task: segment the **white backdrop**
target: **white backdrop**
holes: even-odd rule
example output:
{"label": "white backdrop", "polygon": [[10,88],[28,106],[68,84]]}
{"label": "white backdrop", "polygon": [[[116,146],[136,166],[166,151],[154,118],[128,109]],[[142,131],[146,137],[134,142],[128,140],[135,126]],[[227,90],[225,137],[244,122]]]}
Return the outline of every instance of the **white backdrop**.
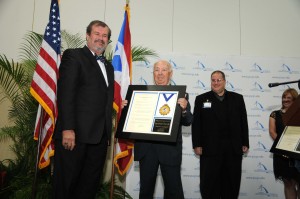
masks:
{"label": "white backdrop", "polygon": [[[242,179],[239,198],[250,199],[273,198],[284,198],[283,191],[283,186],[281,182],[276,182],[273,175],[272,154],[268,151],[273,143],[269,135],[268,126],[269,115],[272,110],[280,108],[282,92],[289,87],[293,87],[299,90],[297,84],[282,85],[277,87],[269,88],[267,83],[274,82],[284,82],[298,80],[300,75],[300,58],[266,57],[223,56],[208,56],[189,54],[160,54],[160,59],[166,59],[171,63],[174,71],[172,84],[177,85],[187,85],[187,91],[190,97],[190,102],[193,110],[195,97],[210,90],[210,76],[212,71],[217,70],[221,70],[225,72],[227,81],[226,90],[233,91],[243,94],[246,105],[248,119],[250,143],[250,149],[248,154],[244,157],[243,162]],[[191,127],[183,127],[183,150],[182,167],[181,172],[185,198],[188,199],[201,199],[199,187],[199,158],[194,155],[191,140]],[[134,63],[133,68],[133,84],[149,85],[153,84],[152,67],[157,58],[144,62]],[[139,190],[139,167],[138,162],[134,162],[127,175],[126,182],[126,189],[133,198],[138,198]],[[157,179],[156,189],[154,198],[163,198],[163,183],[159,172]]]}

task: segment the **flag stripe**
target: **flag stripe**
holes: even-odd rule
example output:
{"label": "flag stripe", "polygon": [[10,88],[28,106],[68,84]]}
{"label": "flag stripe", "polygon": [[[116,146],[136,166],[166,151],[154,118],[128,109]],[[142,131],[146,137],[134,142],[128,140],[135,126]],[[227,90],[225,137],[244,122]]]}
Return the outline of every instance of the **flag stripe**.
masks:
{"label": "flag stripe", "polygon": [[[50,161],[50,157],[54,155],[54,146],[52,141],[52,137],[54,129],[57,116],[56,93],[57,82],[58,76],[58,69],[60,62],[60,50],[61,46],[60,25],[60,19],[58,1],[56,0],[52,0],[51,3],[49,17],[49,21],[46,27],[41,47],[38,58],[36,67],[31,84],[30,92],[33,97],[37,100],[39,104],[34,134],[34,139],[40,139],[40,155],[38,164],[39,168],[43,168],[49,165]],[[42,113],[44,113],[42,119],[41,117]]]}

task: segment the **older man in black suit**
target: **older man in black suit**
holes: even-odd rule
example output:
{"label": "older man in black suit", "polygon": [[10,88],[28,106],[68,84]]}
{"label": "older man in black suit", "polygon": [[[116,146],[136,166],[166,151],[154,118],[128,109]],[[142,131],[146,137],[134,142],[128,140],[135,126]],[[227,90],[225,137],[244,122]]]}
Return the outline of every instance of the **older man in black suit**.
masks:
{"label": "older man in black suit", "polygon": [[203,199],[237,199],[239,194],[242,164],[242,155],[247,152],[249,147],[248,128],[246,109],[243,96],[234,92],[230,92],[225,89],[226,82],[225,75],[222,71],[214,71],[211,75],[211,85],[212,91],[207,92],[196,97],[194,107],[194,118],[192,126],[192,140],[195,153],[200,156],[200,190]]}
{"label": "older man in black suit", "polygon": [[86,32],[86,38],[87,44],[83,48],[73,49],[69,49],[64,52],[59,70],[59,75],[57,96],[58,108],[58,117],[54,134],[55,142],[54,177],[54,191],[53,198],[58,199],[94,199],[99,185],[106,157],[107,149],[111,136],[112,126],[112,109],[114,86],[114,73],[112,65],[102,56],[109,42],[111,31],[109,27],[102,21],[94,20],[88,26]]}
{"label": "older man in black suit", "polygon": [[[140,169],[140,190],[139,199],[153,199],[153,197],[156,181],[158,169],[160,167],[165,189],[164,194],[164,199],[184,199],[183,189],[181,179],[182,146],[182,134],[181,125],[188,126],[192,123],[192,114],[190,109],[190,105],[188,101],[188,96],[185,98],[179,98],[177,103],[178,103],[182,110],[181,117],[180,126],[178,130],[178,134],[177,141],[174,143],[151,141],[136,141],[134,147],[134,160],[139,161]],[[153,72],[155,85],[163,85],[167,86],[170,85],[170,81],[173,73],[172,68],[169,62],[164,60],[160,60],[154,64]]]}

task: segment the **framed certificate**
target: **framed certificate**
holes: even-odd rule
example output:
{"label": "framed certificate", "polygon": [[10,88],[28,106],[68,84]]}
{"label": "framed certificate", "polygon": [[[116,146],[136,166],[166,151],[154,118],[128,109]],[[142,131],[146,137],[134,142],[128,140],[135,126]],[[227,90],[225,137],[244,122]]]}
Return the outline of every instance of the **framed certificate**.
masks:
{"label": "framed certificate", "polygon": [[119,123],[117,129],[116,138],[132,139],[147,140],[159,141],[176,142],[181,116],[181,108],[177,103],[177,99],[185,97],[186,86],[178,86],[134,85],[130,85],[127,92],[126,99],[128,101],[128,105],[123,108]]}
{"label": "framed certificate", "polygon": [[286,126],[281,136],[278,136],[274,142],[272,146],[270,151],[274,153],[278,153],[279,154],[288,156],[296,159],[300,159],[300,126]]}

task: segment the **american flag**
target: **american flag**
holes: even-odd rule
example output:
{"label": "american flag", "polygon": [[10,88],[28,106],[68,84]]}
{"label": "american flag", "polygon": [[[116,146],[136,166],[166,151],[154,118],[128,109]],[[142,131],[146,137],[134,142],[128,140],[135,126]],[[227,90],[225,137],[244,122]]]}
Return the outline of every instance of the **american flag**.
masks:
{"label": "american flag", "polygon": [[[117,123],[120,117],[121,113],[121,102],[125,99],[128,87],[131,82],[131,69],[132,65],[131,42],[131,37],[129,25],[129,5],[126,5],[124,15],[124,19],[119,36],[114,55],[112,62],[114,68],[115,80],[114,86],[115,90],[114,97],[114,108],[117,113]],[[118,170],[121,175],[124,175],[130,167],[133,160],[132,152],[133,148],[133,143],[129,141],[121,139],[118,139],[117,146],[117,152],[118,152],[114,158],[114,163]]]}
{"label": "american flag", "polygon": [[[37,115],[35,128],[34,135],[34,140],[39,140],[40,144],[40,153],[38,165],[40,169],[41,169],[49,165],[50,161],[50,157],[54,155],[54,146],[52,140],[52,136],[54,129],[55,123],[57,116],[56,91],[57,85],[58,73],[58,69],[61,60],[60,51],[61,46],[60,23],[59,7],[58,0],[52,0],[50,8],[49,21],[47,25],[38,58],[36,67],[31,84],[30,92],[34,98],[38,101],[39,105]],[[39,131],[41,126],[41,132]],[[40,116],[43,115],[43,118]]]}

